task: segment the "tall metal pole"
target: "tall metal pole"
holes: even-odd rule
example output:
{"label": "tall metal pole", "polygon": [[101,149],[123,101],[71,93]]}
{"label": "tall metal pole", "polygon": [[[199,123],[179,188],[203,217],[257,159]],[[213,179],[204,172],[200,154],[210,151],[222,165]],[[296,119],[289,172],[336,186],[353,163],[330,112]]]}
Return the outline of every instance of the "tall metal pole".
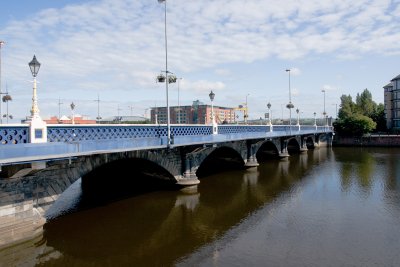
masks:
{"label": "tall metal pole", "polygon": [[326,112],[325,97],[325,93],[327,92],[323,89],[322,91],[324,95],[324,109],[323,113],[325,122],[325,125],[327,125],[327,119]]}
{"label": "tall metal pole", "polygon": [[170,114],[169,99],[168,86],[169,80],[168,73],[168,54],[167,35],[167,1],[165,0],[158,0],[159,4],[160,3],[164,2],[165,14],[165,28],[165,65],[166,79],[165,84],[166,82],[166,90],[167,118],[167,144],[168,148],[171,144],[170,131]]}
{"label": "tall metal pole", "polygon": [[[2,87],[1,72],[1,68],[2,64],[1,59],[1,49],[3,44],[4,46],[5,42],[1,40],[0,41],[0,97],[2,94]],[[0,101],[0,124],[2,124],[2,114],[1,103],[1,99]]]}
{"label": "tall metal pole", "polygon": [[286,69],[286,72],[290,73],[289,74],[289,102],[286,107],[289,109],[289,130],[291,134],[291,127],[292,123],[291,114],[291,109],[295,107],[294,106],[291,101],[291,85],[290,74],[291,70],[290,69]]}
{"label": "tall metal pole", "polygon": [[96,102],[97,102],[97,115],[96,120],[98,124],[101,118],[100,115],[100,102],[99,93],[98,96],[97,100],[93,100]]}

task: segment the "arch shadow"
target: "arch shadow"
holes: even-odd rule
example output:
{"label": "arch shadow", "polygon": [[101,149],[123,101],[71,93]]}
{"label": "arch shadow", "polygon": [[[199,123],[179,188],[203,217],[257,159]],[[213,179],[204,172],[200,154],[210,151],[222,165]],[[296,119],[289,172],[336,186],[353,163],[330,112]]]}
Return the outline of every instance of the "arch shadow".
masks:
{"label": "arch shadow", "polygon": [[245,163],[242,157],[239,152],[232,148],[228,147],[219,147],[209,154],[201,163],[196,173],[197,177],[202,178],[209,175],[222,172],[229,170],[244,169],[244,165]]}

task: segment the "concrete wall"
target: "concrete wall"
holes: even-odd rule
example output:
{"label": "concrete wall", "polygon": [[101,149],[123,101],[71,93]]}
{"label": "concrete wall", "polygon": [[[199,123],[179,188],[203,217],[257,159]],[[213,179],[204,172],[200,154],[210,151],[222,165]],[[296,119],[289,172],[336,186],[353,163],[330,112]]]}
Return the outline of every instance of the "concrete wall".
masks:
{"label": "concrete wall", "polygon": [[333,140],[333,145],[336,146],[363,146],[386,147],[400,147],[400,136],[380,135],[382,136],[377,136],[355,137],[345,137],[335,136]]}

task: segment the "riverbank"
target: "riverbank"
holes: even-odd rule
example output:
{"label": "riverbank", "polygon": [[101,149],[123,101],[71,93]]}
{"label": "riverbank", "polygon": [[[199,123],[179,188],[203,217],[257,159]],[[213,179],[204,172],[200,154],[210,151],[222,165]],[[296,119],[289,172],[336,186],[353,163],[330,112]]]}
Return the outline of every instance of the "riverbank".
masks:
{"label": "riverbank", "polygon": [[358,137],[347,137],[335,135],[333,141],[332,145],[335,146],[356,146],[377,147],[400,147],[400,135],[373,135]]}

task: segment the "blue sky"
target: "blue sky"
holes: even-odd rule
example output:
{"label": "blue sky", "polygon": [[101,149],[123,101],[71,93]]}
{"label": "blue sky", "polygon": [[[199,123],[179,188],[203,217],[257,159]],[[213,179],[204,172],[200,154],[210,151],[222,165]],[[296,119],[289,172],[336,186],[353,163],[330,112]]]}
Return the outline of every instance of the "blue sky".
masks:
{"label": "blue sky", "polygon": [[[313,111],[322,117],[324,97],[322,89],[326,90],[326,112],[335,118],[335,110],[342,94],[354,96],[366,88],[370,90],[376,102],[383,102],[383,86],[400,73],[399,63],[400,47],[400,1],[373,0],[291,1],[247,0],[213,0],[199,1],[167,0],[168,63],[170,71],[183,79],[179,84],[180,105],[190,105],[194,99],[209,103],[208,95],[211,89],[215,92],[215,105],[234,107],[244,103],[247,95],[250,119],[263,118],[268,101],[272,104],[272,114],[273,118],[288,117],[289,113],[285,107],[289,97],[288,74],[285,69],[291,68],[291,83],[292,101],[303,117],[313,117]],[[95,118],[97,114],[97,96],[100,95],[100,116],[105,117],[115,115],[149,115],[148,108],[155,106],[166,106],[165,86],[155,82],[155,77],[165,68],[164,7],[155,0],[50,1],[40,0],[34,1],[20,0],[16,1],[4,1],[0,10],[0,39],[6,43],[2,48],[2,91],[8,90],[13,99],[9,104],[10,113],[16,117],[14,123],[28,115],[31,107],[32,89],[32,78],[28,65],[34,54],[42,65],[38,75],[38,91],[40,115],[45,118],[58,114],[58,100],[62,99],[61,114],[70,115],[69,104],[73,101],[76,105],[75,112]],[[171,84],[169,93],[170,105],[178,105],[178,84]]]}

